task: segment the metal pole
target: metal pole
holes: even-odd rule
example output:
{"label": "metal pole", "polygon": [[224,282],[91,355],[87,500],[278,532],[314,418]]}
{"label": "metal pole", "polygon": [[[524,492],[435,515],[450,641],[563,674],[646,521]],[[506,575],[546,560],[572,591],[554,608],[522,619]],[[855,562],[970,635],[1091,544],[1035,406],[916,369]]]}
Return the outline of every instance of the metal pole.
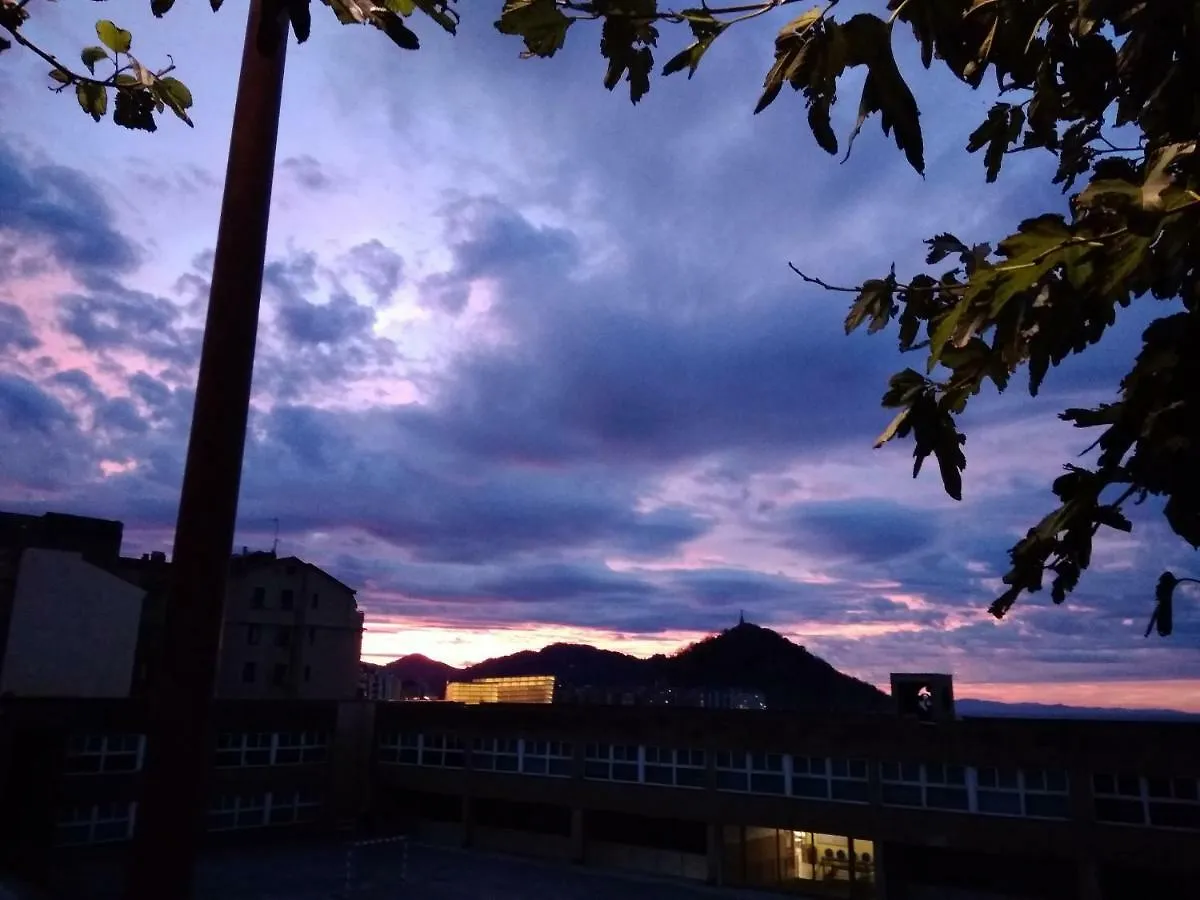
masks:
{"label": "metal pole", "polygon": [[253,369],[287,41],[286,5],[278,0],[250,0],[205,330],[175,538],[162,665],[149,684],[146,761],[126,889],[128,900],[189,900],[198,846],[202,838],[212,757],[211,713],[223,621],[223,603],[233,542]]}

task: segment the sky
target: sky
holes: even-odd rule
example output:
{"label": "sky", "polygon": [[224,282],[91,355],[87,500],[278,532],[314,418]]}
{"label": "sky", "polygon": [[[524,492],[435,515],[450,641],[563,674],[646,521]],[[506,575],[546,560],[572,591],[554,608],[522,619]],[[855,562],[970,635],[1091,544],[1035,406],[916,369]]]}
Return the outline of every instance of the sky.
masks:
{"label": "sky", "polygon": [[[963,419],[968,461],[961,504],[944,496],[933,467],[913,481],[908,447],[871,448],[890,416],[878,403],[891,373],[924,360],[898,354],[894,335],[843,334],[848,297],[800,282],[787,263],[843,285],[921,265],[923,239],[946,230],[972,241],[1000,239],[1026,216],[1065,208],[1049,157],[1014,156],[994,186],[963,147],[991,100],[922,70],[903,36],[896,43],[923,112],[928,172],[921,179],[871,121],[844,164],[815,147],[799,96],[788,91],[760,116],[751,115],[785,11],[734,28],[714,44],[694,78],[656,79],[640,104],[603,89],[598,28],[579,22],[554,60],[520,60],[520,43],[491,27],[499,2],[468,2],[456,38],[418,21],[422,50],[403,53],[372,29],[344,26],[315,8],[312,40],[289,51],[237,547],[278,549],[316,563],[355,588],[367,620],[363,654],[376,662],[417,651],[457,665],[556,641],[581,641],[643,655],[675,648],[745,618],[780,631],[850,673],[884,686],[891,671],[952,672],[960,697],[1200,710],[1200,602],[1182,597],[1172,639],[1142,638],[1158,572],[1195,573],[1196,555],[1166,530],[1151,503],[1135,511],[1135,533],[1098,538],[1094,565],[1066,606],[1035,594],[1000,622],[987,615],[1013,543],[1053,505],[1048,483],[1092,441],[1054,417],[1064,407],[1111,398],[1159,301],[1135,303],[1095,349],[1051,372],[1037,400],[1019,382],[1003,397],[985,390]],[[244,26],[240,5],[183,4],[157,22],[143,0],[111,0],[92,9],[134,32],[133,52],[152,67],[170,56],[196,96],[192,130],[167,115],[154,135],[91,122],[70,97],[48,93],[44,64],[16,49],[0,58],[0,509],[58,511],[122,520],[128,554],[171,549]],[[68,59],[92,36],[84,16],[37,0],[27,34]],[[860,81],[847,77],[833,123],[842,136],[852,129]],[[682,46],[685,35],[664,27],[660,63]]]}

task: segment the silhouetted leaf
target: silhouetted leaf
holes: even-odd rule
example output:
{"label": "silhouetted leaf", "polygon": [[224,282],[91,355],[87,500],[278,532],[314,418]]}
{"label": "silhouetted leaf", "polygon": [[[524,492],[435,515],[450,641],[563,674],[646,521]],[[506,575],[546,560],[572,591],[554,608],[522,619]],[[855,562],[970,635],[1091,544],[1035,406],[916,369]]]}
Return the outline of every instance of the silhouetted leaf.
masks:
{"label": "silhouetted leaf", "polygon": [[550,57],[564,45],[566,34],[572,20],[563,13],[554,0],[506,0],[495,26],[502,34],[522,36],[526,47],[526,56]]}

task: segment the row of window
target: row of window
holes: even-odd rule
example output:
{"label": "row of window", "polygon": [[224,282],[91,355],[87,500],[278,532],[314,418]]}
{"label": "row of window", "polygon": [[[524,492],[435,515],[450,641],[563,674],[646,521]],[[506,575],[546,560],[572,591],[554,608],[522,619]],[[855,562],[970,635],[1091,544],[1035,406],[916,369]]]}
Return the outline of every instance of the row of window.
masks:
{"label": "row of window", "polygon": [[472,763],[475,769],[557,777],[568,777],[571,773],[572,745],[562,742],[525,739],[491,738],[476,738],[472,744]]}
{"label": "row of window", "polygon": [[[290,625],[264,626],[258,623],[248,623],[246,632],[248,645],[261,645],[264,627],[272,628],[274,635],[274,644],[278,647],[291,647],[296,627]],[[310,646],[315,644],[317,630],[316,626],[307,626],[307,641]]]}
{"label": "row of window", "polygon": [[885,805],[916,807],[997,815],[1055,819],[1066,819],[1069,815],[1068,781],[1065,773],[1057,770],[978,767],[924,763],[880,763],[881,799]]}
{"label": "row of window", "polygon": [[[214,763],[219,767],[244,767],[322,763],[328,760],[329,737],[326,732],[303,731],[299,732],[226,732],[218,735]],[[69,774],[111,774],[141,771],[144,762],[145,736],[140,734],[110,734],[106,735],[75,735],[68,739],[64,770]]]}
{"label": "row of window", "polygon": [[291,790],[236,794],[219,796],[210,806],[207,818],[207,826],[210,831],[238,830],[287,825],[313,821],[317,818],[321,804],[319,795],[310,789]]}
{"label": "row of window", "polygon": [[718,789],[743,792],[773,794],[842,802],[869,803],[868,766],[865,760],[801,756],[772,753],[725,752],[717,753],[715,763]]}
{"label": "row of window", "polygon": [[228,732],[218,735],[215,764],[219,767],[252,767],[323,763],[328,760],[328,733],[313,731],[296,732]]}
{"label": "row of window", "polygon": [[1093,778],[1093,793],[1097,820],[1105,822],[1172,828],[1200,829],[1200,778],[1159,778],[1122,774],[1095,774]]}
{"label": "row of window", "polygon": [[[279,608],[283,610],[293,610],[295,606],[295,593],[293,589],[288,588],[280,590],[279,601]],[[253,588],[251,599],[251,607],[257,609],[266,609],[266,587],[258,586]],[[310,608],[315,610],[319,608],[319,595],[315,593],[311,595]]]}
{"label": "row of window", "polygon": [[78,846],[90,844],[118,842],[131,839],[136,818],[137,803],[129,800],[72,807],[62,810],[56,824],[56,843],[61,846]]}
{"label": "row of window", "polygon": [[[276,685],[282,686],[287,684],[291,668],[287,663],[276,663],[272,671],[271,682]],[[258,666],[254,660],[243,663],[242,678],[243,683],[255,683],[258,676]],[[306,664],[303,668],[303,680],[308,683],[311,679],[311,666]]]}

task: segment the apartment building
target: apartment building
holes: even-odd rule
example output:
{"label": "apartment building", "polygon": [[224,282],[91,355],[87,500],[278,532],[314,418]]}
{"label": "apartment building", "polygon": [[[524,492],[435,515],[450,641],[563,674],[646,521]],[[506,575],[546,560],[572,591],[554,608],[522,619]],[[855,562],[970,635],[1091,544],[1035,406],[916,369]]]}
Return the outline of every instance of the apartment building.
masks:
{"label": "apartment building", "polygon": [[[0,692],[23,696],[95,697],[142,697],[162,660],[165,620],[170,604],[171,567],[165,553],[153,552],[134,559],[120,556],[124,528],[120,522],[50,513],[38,517],[0,512]],[[358,695],[363,616],[356,603],[355,591],[318,567],[295,557],[280,558],[273,552],[244,552],[232,558],[225,602],[225,621],[216,691],[218,696],[249,699],[353,699]]]}
{"label": "apartment building", "polygon": [[50,513],[40,517],[0,512],[0,692],[21,696],[128,697],[134,677],[137,633],[145,591],[112,574],[108,569],[118,557],[122,536],[122,523]]}
{"label": "apartment building", "polygon": [[355,591],[318,567],[295,557],[278,558],[272,553],[245,553],[233,559],[225,604],[225,621],[217,689],[218,697],[253,698],[353,699],[359,694],[363,614],[356,606]]}

